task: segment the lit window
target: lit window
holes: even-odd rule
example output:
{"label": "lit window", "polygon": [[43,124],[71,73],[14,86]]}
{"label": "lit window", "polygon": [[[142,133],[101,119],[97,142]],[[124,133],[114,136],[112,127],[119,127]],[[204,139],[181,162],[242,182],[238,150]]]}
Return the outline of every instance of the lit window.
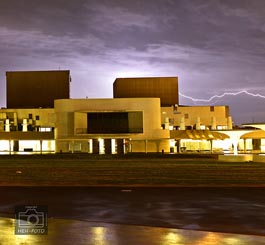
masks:
{"label": "lit window", "polygon": [[52,128],[48,127],[42,127],[38,130],[41,132],[51,132],[52,130]]}
{"label": "lit window", "polygon": [[205,125],[201,125],[200,128],[201,130],[205,130],[206,128],[206,126]]}
{"label": "lit window", "polygon": [[227,126],[218,125],[217,128],[217,130],[223,130],[227,129]]}

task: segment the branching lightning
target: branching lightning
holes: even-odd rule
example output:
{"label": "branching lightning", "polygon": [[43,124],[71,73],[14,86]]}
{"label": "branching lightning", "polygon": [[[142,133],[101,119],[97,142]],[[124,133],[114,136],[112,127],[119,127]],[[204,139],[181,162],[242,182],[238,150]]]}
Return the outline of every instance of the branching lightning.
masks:
{"label": "branching lightning", "polygon": [[215,95],[211,97],[208,99],[200,99],[194,98],[190,96],[185,95],[181,93],[179,93],[179,95],[185,98],[192,100],[194,102],[210,102],[214,100],[214,99],[218,99],[223,98],[223,97],[228,95],[229,96],[236,96],[242,94],[251,95],[249,96],[257,97],[265,99],[265,97],[264,95],[251,93],[246,90],[242,90],[238,92],[226,92],[220,95]]}

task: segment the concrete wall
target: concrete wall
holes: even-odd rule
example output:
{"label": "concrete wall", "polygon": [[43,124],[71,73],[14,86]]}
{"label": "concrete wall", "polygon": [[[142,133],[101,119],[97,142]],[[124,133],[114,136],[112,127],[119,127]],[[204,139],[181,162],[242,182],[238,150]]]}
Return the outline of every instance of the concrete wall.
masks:
{"label": "concrete wall", "polygon": [[204,126],[211,128],[214,119],[216,126],[227,126],[228,122],[228,119],[230,115],[229,111],[229,107],[225,106],[180,106],[176,107],[172,106],[173,107],[161,107],[161,117],[162,123],[165,123],[168,118],[169,120],[169,124],[176,127],[180,127],[181,119],[184,119],[184,123],[186,127],[189,126],[195,126],[199,117],[201,125],[206,125]]}
{"label": "concrete wall", "polygon": [[131,147],[132,152],[147,152],[145,153],[151,152],[155,153],[158,152],[162,153],[162,151],[165,152],[169,152],[169,148],[170,140],[168,139],[164,139],[154,140],[148,139],[146,140],[132,140],[130,141]]}
{"label": "concrete wall", "polygon": [[[19,154],[27,151],[33,153],[54,152],[54,134],[53,130],[55,126],[55,116],[54,109],[0,109],[0,151],[10,154],[14,152]],[[8,147],[4,146],[7,145]]]}
{"label": "concrete wall", "polygon": [[[0,112],[0,132],[5,130],[4,129],[3,125],[4,127],[7,118],[9,119],[10,123],[10,124],[14,125],[18,128],[18,124],[19,124],[23,123],[23,119],[27,119],[27,124],[30,125],[42,127],[54,127],[55,125],[55,119],[56,121],[54,109],[1,109]],[[32,117],[32,119],[29,118]]]}
{"label": "concrete wall", "polygon": [[[55,100],[56,125],[56,131],[55,135],[56,141],[56,147],[57,151],[69,151],[69,143],[82,140],[84,146],[80,148],[87,150],[88,139],[110,138],[115,139],[125,139],[138,141],[134,143],[133,152],[145,152],[146,150],[145,143],[138,143],[141,142],[145,142],[145,140],[156,140],[161,141],[160,147],[149,146],[150,151],[159,151],[163,148],[165,152],[169,152],[169,144],[167,140],[169,137],[169,130],[161,130],[160,105],[160,99],[156,98],[121,98],[117,99],[71,99]],[[87,127],[87,112],[128,112],[131,111],[143,111],[143,133],[113,134],[105,134],[101,135],[97,134],[88,134],[78,130]]]}

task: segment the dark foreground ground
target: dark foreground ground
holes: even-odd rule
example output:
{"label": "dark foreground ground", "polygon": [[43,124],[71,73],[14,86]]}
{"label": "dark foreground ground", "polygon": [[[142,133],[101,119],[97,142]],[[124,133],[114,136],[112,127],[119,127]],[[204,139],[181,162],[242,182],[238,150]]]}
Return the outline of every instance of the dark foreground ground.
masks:
{"label": "dark foreground ground", "polygon": [[0,187],[0,194],[1,198],[0,205],[0,216],[14,218],[14,206],[19,205],[48,205],[48,216],[55,219],[60,218],[71,220],[78,220],[90,222],[97,222],[119,224],[151,226],[178,228],[192,230],[198,230],[261,235],[265,236],[265,188],[136,188],[124,189],[116,187],[95,188],[89,187]]}
{"label": "dark foreground ground", "polygon": [[76,156],[61,156],[5,157],[0,156],[0,217],[14,218],[14,206],[19,205],[48,205],[48,217],[55,220],[60,219],[87,222],[98,222],[106,224],[120,224],[177,228],[189,230],[198,230],[258,235],[265,236],[265,164],[255,163],[226,163],[218,162],[213,156],[205,157],[197,156],[180,158],[166,157],[136,157],[119,158]]}
{"label": "dark foreground ground", "polygon": [[117,157],[95,156],[86,155],[54,155],[20,156],[0,156],[0,185],[3,186],[140,186],[159,187],[172,186],[176,187],[191,186],[203,186],[207,187],[220,186],[242,186],[247,187],[252,186],[265,187],[265,163],[259,163],[248,162],[238,163],[227,163],[216,160],[214,155],[186,155],[182,156],[174,155],[154,155],[150,156],[146,155]]}

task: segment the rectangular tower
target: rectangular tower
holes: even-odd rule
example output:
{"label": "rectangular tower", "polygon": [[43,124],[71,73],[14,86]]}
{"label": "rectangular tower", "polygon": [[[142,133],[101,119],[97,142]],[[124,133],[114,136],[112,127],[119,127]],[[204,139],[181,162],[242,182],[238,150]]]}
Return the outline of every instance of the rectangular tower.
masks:
{"label": "rectangular tower", "polygon": [[160,98],[161,106],[171,106],[179,103],[178,92],[178,77],[148,77],[144,78],[117,78],[113,85],[113,92],[114,98],[145,98],[149,97],[154,98]]}
{"label": "rectangular tower", "polygon": [[54,99],[69,99],[70,87],[70,70],[59,70],[57,71],[20,71],[6,72],[7,102],[7,108],[54,108]]}

